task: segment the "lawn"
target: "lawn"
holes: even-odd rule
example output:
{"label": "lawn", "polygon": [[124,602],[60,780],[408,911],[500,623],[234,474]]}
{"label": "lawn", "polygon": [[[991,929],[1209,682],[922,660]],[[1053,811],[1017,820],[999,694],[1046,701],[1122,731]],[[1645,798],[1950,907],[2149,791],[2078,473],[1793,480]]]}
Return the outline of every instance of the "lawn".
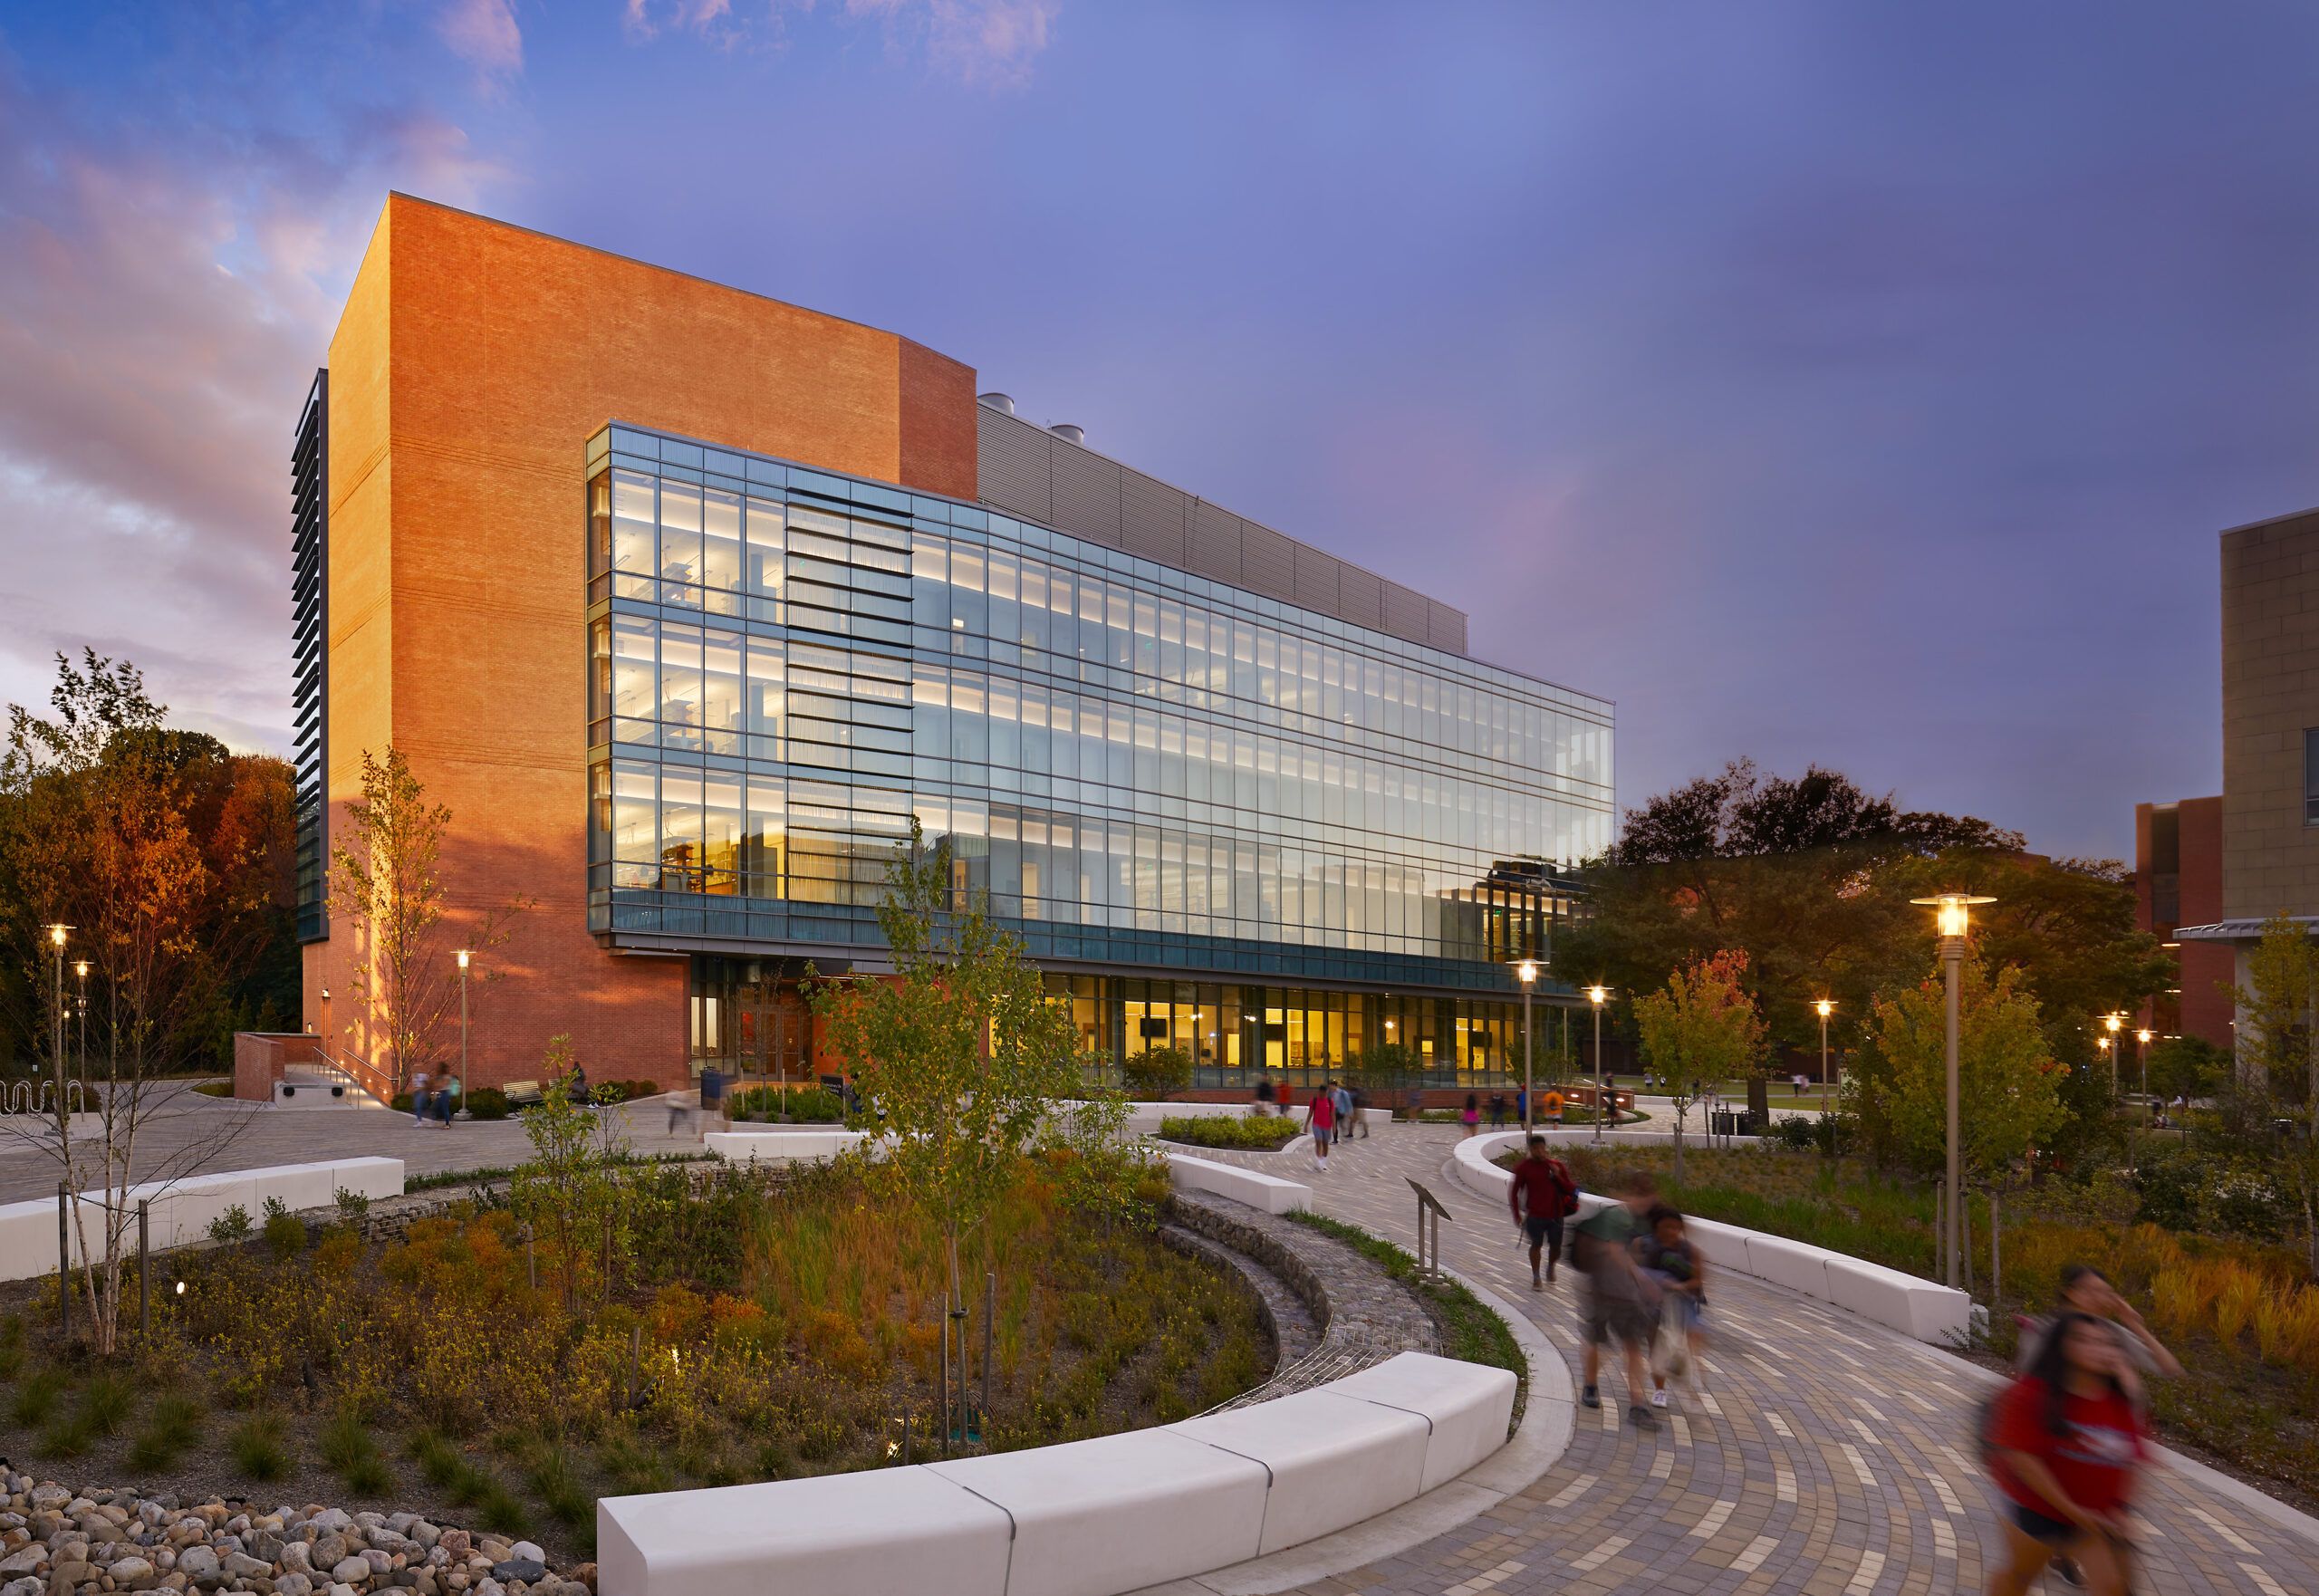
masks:
{"label": "lawn", "polygon": [[[0,1319],[0,1455],[64,1479],[134,1477],[149,1489],[420,1511],[536,1539],[562,1556],[591,1553],[595,1496],[852,1470],[899,1460],[906,1415],[918,1457],[937,1434],[942,1234],[855,1170],[806,1170],[775,1178],[727,1168],[637,1167],[623,1174],[629,1232],[609,1273],[593,1255],[572,1305],[552,1249],[527,1244],[510,1211],[463,1202],[387,1244],[282,1216],[259,1239],[173,1255],[155,1297],[154,1334],[126,1367],[101,1370],[48,1352],[53,1286],[24,1282]],[[1237,1276],[1168,1249],[1155,1234],[1163,1183],[1143,1182],[1128,1221],[1102,1220],[1065,1206],[1061,1187],[1035,1166],[1016,1193],[966,1245],[978,1363],[985,1245],[998,1275],[986,1441],[1000,1451],[1169,1422],[1223,1401],[1269,1377],[1275,1354],[1254,1294]]]}

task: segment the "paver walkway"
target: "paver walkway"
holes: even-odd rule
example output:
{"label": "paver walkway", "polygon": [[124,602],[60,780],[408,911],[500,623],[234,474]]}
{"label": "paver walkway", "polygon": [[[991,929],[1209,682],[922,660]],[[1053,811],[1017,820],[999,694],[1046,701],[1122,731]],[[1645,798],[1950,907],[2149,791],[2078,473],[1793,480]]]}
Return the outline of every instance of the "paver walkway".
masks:
{"label": "paver walkway", "polygon": [[[1982,1588],[2004,1545],[1970,1434],[1986,1386],[1960,1361],[1884,1328],[1766,1284],[1725,1274],[1710,1278],[1711,1341],[1701,1389],[1677,1395],[1655,1432],[1637,1432],[1623,1422],[1623,1377],[1606,1369],[1603,1409],[1580,1409],[1570,1450],[1539,1482],[1484,1516],[1399,1557],[1304,1588],[1312,1591],[1477,1596],[1528,1592],[1803,1592],[1814,1596],[1932,1596]],[[1422,1180],[1456,1216],[1441,1229],[1446,1261],[1522,1307],[1578,1370],[1576,1289],[1567,1281],[1533,1294],[1525,1256],[1506,1212],[1459,1185],[1445,1168],[1458,1134],[1455,1127],[1394,1125],[1338,1152],[1326,1177],[1310,1176],[1318,1207],[1410,1245],[1416,1205],[1402,1177]],[[2312,1596],[2319,1591],[2319,1547],[2180,1472],[2159,1467],[2145,1481],[2142,1506],[2153,1528],[2142,1589],[2166,1595]],[[1307,1160],[1268,1156],[1259,1167],[1306,1180]]]}

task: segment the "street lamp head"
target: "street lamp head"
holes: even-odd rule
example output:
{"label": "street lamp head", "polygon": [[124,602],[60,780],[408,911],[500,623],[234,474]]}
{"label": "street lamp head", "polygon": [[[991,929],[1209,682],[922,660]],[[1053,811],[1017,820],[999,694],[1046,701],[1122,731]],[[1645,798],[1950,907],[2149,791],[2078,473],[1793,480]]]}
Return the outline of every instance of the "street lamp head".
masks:
{"label": "street lamp head", "polygon": [[1599,1008],[1607,1000],[1608,993],[1606,988],[1599,985],[1594,985],[1586,989],[1586,995],[1590,1002]]}
{"label": "street lamp head", "polygon": [[2112,1039],[2105,1035],[2097,1039],[2099,1048],[2106,1054],[2110,1050],[2112,1045]]}
{"label": "street lamp head", "polygon": [[2136,1039],[2139,1043],[2147,1045],[2152,1039],[2154,1034],[2149,1028],[2137,1029]]}
{"label": "street lamp head", "polygon": [[331,997],[331,993],[327,985],[320,988],[320,997],[322,1001],[328,1002]]}
{"label": "street lamp head", "polygon": [[2123,1020],[2121,1014],[2113,1013],[2104,1016],[2104,1025],[2113,1035],[2122,1028]]}
{"label": "street lamp head", "polygon": [[86,980],[90,966],[89,961],[82,959],[74,961],[73,967],[77,977],[82,981]]}
{"label": "street lamp head", "polygon": [[1537,975],[1537,967],[1535,962],[1525,958],[1520,964],[1517,970],[1518,976],[1525,987],[1534,982]]}
{"label": "street lamp head", "polygon": [[1968,934],[1969,924],[1969,906],[1997,901],[1993,897],[1957,892],[1950,892],[1910,900],[1914,904],[1935,907],[1938,932],[1943,938],[1962,937]]}
{"label": "street lamp head", "polygon": [[471,950],[460,949],[457,951],[457,967],[464,972],[470,966]]}
{"label": "street lamp head", "polygon": [[1834,1006],[1832,1000],[1823,998],[1815,1001],[1814,1007],[1819,1017],[1824,1020],[1832,1015]]}
{"label": "street lamp head", "polygon": [[61,923],[49,925],[48,931],[53,946],[61,950],[66,943],[69,926]]}

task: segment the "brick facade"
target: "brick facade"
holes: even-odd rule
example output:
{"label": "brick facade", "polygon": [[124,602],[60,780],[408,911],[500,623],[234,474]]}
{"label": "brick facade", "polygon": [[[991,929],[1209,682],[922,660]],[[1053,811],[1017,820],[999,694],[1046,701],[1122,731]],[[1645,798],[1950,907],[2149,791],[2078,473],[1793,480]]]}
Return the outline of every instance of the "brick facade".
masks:
{"label": "brick facade", "polygon": [[[444,860],[456,937],[481,911],[521,894],[535,900],[504,945],[482,957],[471,995],[470,1074],[474,1085],[535,1076],[548,1037],[564,1032],[592,1074],[678,1082],[687,1074],[687,962],[608,952],[586,930],[586,674],[583,447],[613,418],[970,500],[977,492],[974,370],[893,334],[396,194],[386,203],[330,348],[328,787],[333,841],[360,784],[362,753],[397,745],[453,819]],[[304,951],[305,1020],[320,1026],[327,985],[338,1044],[361,1056],[371,1047],[351,1000],[352,936],[343,922]]]}

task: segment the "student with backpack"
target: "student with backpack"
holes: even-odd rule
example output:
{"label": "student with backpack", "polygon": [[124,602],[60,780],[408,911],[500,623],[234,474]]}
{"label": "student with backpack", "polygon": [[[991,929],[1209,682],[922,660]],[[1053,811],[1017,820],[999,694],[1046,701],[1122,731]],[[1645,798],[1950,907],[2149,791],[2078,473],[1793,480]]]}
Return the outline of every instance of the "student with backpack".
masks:
{"label": "student with backpack", "polygon": [[[1516,1167],[1509,1187],[1509,1200],[1516,1224],[1527,1238],[1534,1291],[1543,1291],[1544,1284],[1552,1282],[1563,1250],[1564,1220],[1578,1209],[1577,1186],[1567,1166],[1546,1152],[1546,1138],[1534,1133],[1528,1139],[1525,1156]],[[1544,1274],[1540,1273],[1542,1252],[1544,1256]]]}
{"label": "student with backpack", "polygon": [[2099,1596],[2122,1596],[2129,1588],[2136,1528],[2129,1508],[2148,1449],[2146,1426],[2126,1383],[2130,1365],[2113,1328],[2091,1315],[2072,1312],[2058,1315],[2029,1370],[1992,1401],[1984,1415],[1983,1447],[1995,1481],[2007,1500],[2005,1524],[2010,1562],[1992,1574],[1988,1596],[2024,1596],[2056,1553],[2072,1558],[2085,1587]]}
{"label": "student with backpack", "polygon": [[1335,1124],[1335,1106],[1328,1083],[1324,1082],[1321,1088],[1313,1092],[1306,1107],[1305,1126],[1313,1138],[1313,1168],[1316,1173],[1326,1173],[1328,1154]]}
{"label": "student with backpack", "polygon": [[1661,1204],[1651,1210],[1637,1245],[1639,1262],[1662,1289],[1662,1319],[1651,1360],[1652,1390],[1650,1400],[1653,1408],[1667,1407],[1666,1380],[1669,1373],[1695,1380],[1703,1342],[1703,1319],[1707,1271],[1705,1258],[1688,1236],[1685,1217],[1674,1208]]}

